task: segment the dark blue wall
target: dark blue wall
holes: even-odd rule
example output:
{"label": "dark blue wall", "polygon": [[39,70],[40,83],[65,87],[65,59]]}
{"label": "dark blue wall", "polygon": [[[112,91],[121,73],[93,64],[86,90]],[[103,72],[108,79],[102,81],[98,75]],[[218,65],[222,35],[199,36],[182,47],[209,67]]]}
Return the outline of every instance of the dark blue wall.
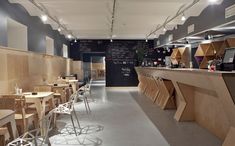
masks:
{"label": "dark blue wall", "polygon": [[[138,84],[138,80],[137,75],[134,68],[137,63],[136,51],[140,48],[147,47],[147,49],[149,49],[153,48],[153,41],[148,41],[150,42],[146,43],[145,40],[114,40],[112,43],[108,40],[81,40],[76,43],[73,41],[71,41],[70,50],[70,55],[69,53],[70,58],[77,60],[82,60],[85,64],[89,65],[89,62],[91,62],[91,57],[94,56],[106,56],[106,86],[110,87],[111,86],[137,86]],[[88,69],[90,69],[88,67],[84,67],[84,69],[86,73],[85,77],[87,77],[89,73]],[[151,56],[151,54],[147,55]]]}
{"label": "dark blue wall", "polygon": [[7,46],[7,19],[8,17],[28,27],[28,47],[29,51],[44,53],[46,52],[46,36],[48,36],[54,39],[55,55],[62,56],[63,51],[62,50],[63,44],[67,44],[69,48],[69,43],[63,35],[60,35],[58,31],[52,29],[50,25],[43,24],[39,17],[31,16],[29,14],[21,5],[17,4],[12,4],[7,1],[9,0],[0,0],[0,45],[3,46]]}

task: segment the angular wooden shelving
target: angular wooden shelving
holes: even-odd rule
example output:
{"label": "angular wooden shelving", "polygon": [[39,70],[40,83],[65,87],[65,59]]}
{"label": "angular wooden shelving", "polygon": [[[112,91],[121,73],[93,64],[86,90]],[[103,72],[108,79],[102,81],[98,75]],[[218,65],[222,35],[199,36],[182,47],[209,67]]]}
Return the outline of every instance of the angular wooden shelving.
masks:
{"label": "angular wooden shelving", "polygon": [[235,38],[229,38],[226,40],[228,44],[228,47],[233,48],[231,47],[235,47]]}
{"label": "angular wooden shelving", "polygon": [[[209,60],[213,60],[215,57],[215,52],[216,52],[214,48],[212,43],[207,43],[209,44],[200,44],[195,54],[195,58],[198,63],[199,67],[199,68],[203,69],[207,68],[207,65]],[[214,45],[216,45],[215,43]]]}
{"label": "angular wooden shelving", "polygon": [[179,62],[181,59],[181,55],[179,49],[175,48],[177,49],[173,49],[173,51],[171,55],[171,60],[172,64],[179,64]]}
{"label": "angular wooden shelving", "polygon": [[183,48],[177,48],[173,49],[173,51],[171,55],[171,62],[174,64],[184,63],[187,68],[190,66],[190,58],[189,49],[185,47],[181,47]]}

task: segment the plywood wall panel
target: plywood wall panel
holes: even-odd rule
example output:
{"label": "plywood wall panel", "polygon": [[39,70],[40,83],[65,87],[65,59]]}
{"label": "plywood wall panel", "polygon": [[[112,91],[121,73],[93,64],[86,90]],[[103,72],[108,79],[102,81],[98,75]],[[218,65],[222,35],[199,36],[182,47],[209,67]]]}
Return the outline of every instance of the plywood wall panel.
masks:
{"label": "plywood wall panel", "polygon": [[77,74],[78,75],[78,79],[81,80],[83,80],[83,66],[82,61],[73,61],[72,66],[73,66],[72,69],[72,74]]}
{"label": "plywood wall panel", "polygon": [[0,94],[14,93],[14,88],[16,84],[25,91],[32,91],[33,87],[33,86],[42,84],[45,82],[53,82],[58,76],[62,76],[66,74],[67,65],[66,63],[68,59],[60,57],[34,53],[32,52],[28,52],[13,50],[9,48],[6,48],[0,47],[0,69],[1,67],[0,74]]}

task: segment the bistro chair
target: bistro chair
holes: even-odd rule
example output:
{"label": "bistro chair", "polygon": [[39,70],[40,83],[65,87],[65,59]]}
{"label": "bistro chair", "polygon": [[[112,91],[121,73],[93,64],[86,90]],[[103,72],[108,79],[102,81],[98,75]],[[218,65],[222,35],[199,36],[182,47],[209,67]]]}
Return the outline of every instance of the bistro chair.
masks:
{"label": "bistro chair", "polygon": [[50,145],[49,136],[49,132],[53,122],[52,123],[53,115],[54,111],[52,109],[40,122],[41,127],[30,131],[25,133],[21,136],[18,138],[7,144],[7,146],[37,146]]}
{"label": "bistro chair", "polygon": [[80,87],[82,88],[78,89],[77,93],[77,97],[84,102],[85,107],[87,114],[91,113],[90,107],[87,96],[86,91],[83,89],[86,87]]}
{"label": "bistro chair", "polygon": [[23,133],[27,131],[29,128],[29,124],[32,120],[35,128],[36,124],[37,126],[37,117],[36,113],[27,113],[26,110],[27,109],[25,97],[21,95],[2,95],[0,98],[0,109],[9,109],[15,111],[15,118],[19,133]]}
{"label": "bistro chair", "polygon": [[70,97],[69,101],[67,103],[61,104],[56,108],[54,109],[55,117],[55,121],[56,119],[56,114],[59,114],[70,115],[71,120],[74,131],[76,136],[78,135],[76,130],[74,122],[73,115],[74,114],[76,120],[78,125],[79,129],[81,129],[79,121],[77,115],[75,111],[74,105],[77,97],[77,94],[72,94]]}

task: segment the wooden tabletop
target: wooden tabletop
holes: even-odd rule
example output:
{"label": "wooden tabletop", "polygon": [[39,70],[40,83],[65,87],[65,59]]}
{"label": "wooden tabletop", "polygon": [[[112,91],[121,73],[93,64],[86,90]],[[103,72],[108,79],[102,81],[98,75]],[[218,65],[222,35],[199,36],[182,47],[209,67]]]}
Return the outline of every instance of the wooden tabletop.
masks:
{"label": "wooden tabletop", "polygon": [[10,115],[14,114],[15,112],[11,110],[0,110],[0,120],[1,120],[9,116]]}
{"label": "wooden tabletop", "polygon": [[24,98],[42,98],[50,96],[54,94],[54,92],[37,92],[37,95],[32,95],[32,92],[25,92],[22,94],[26,97]]}
{"label": "wooden tabletop", "polygon": [[70,83],[73,82],[78,82],[78,80],[69,80],[65,81]]}

